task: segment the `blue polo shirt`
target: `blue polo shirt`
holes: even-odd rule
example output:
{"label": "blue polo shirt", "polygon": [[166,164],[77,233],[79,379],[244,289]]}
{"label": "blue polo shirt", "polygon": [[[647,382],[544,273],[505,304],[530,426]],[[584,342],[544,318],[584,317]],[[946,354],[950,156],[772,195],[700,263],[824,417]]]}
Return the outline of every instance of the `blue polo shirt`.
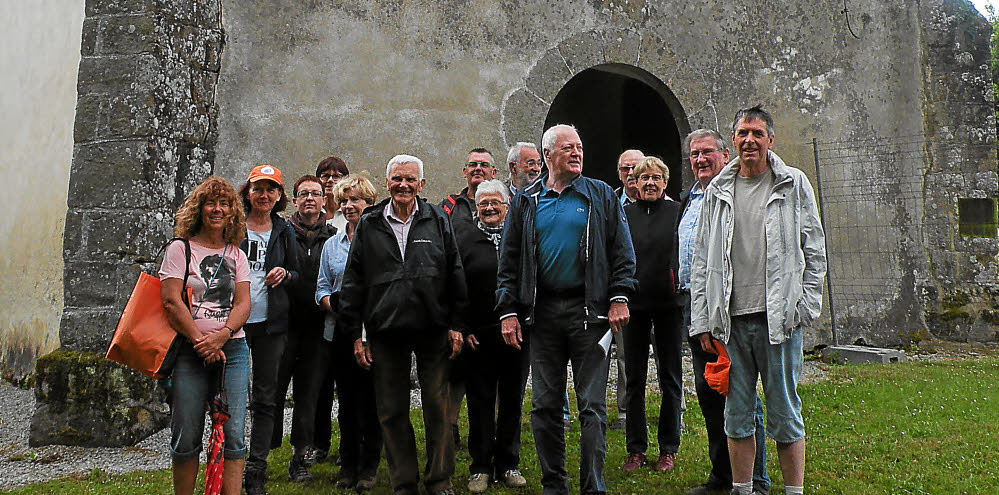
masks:
{"label": "blue polo shirt", "polygon": [[582,288],[584,284],[584,266],[581,258],[588,215],[588,203],[585,197],[570,185],[559,194],[542,184],[542,190],[539,196],[536,218],[536,233],[538,242],[540,277],[540,288],[552,290],[561,290]]}

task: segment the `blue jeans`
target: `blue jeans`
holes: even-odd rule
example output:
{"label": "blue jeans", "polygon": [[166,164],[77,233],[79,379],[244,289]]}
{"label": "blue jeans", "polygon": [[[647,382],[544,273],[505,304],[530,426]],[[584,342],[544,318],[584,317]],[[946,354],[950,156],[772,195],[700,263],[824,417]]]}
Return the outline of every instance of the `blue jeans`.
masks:
{"label": "blue jeans", "polygon": [[778,345],[770,344],[766,314],[761,312],[732,317],[732,331],[727,349],[731,361],[729,393],[726,403],[726,434],[732,438],[745,438],[754,434],[757,376],[762,382],[767,404],[766,410],[767,434],[778,443],[787,444],[803,439],[805,435],[803,419],[801,415],[801,401],[796,390],[803,360],[801,329],[797,328],[793,330],[789,339]]}
{"label": "blue jeans", "polygon": [[[170,449],[173,459],[178,461],[197,459],[201,451],[206,411],[210,400],[215,396],[218,379],[217,373],[218,367],[206,367],[189,342],[185,341],[180,348],[172,377],[171,404],[171,440]],[[236,460],[245,458],[244,430],[249,376],[249,351],[244,338],[231,339],[221,347],[226,356],[225,369],[225,391],[231,417],[223,426],[224,437],[224,459]]]}
{"label": "blue jeans", "polygon": [[[691,352],[697,397],[704,419],[707,432],[709,456],[712,467],[706,483],[712,487],[729,488],[732,482],[732,475],[725,426],[725,411],[726,397],[720,394],[709,386],[704,377],[705,363],[717,361],[717,356],[703,351],[697,338],[687,338]],[[763,410],[761,402],[757,396],[755,401],[756,449],[753,476],[754,490],[767,494],[771,483],[766,470],[766,443]],[[683,335],[689,335],[690,317],[690,298],[688,293],[680,293],[683,310]]]}
{"label": "blue jeans", "polygon": [[608,357],[598,343],[608,328],[606,324],[584,326],[584,301],[582,295],[557,297],[540,292],[537,299],[536,322],[530,333],[530,355],[532,371],[532,401],[531,424],[542,475],[543,494],[569,494],[568,476],[565,467],[565,433],[563,427],[563,402],[566,389],[566,366],[571,362],[581,428],[580,439],[580,494],[606,493],[604,466],[606,454],[606,392],[609,364]]}

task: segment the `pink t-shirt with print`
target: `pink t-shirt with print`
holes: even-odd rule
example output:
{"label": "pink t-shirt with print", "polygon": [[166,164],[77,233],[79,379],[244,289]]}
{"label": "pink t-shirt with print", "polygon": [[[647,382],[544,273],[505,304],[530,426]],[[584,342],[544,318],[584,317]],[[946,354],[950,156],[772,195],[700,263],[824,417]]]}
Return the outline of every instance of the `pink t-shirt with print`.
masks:
{"label": "pink t-shirt with print", "polygon": [[[249,268],[246,256],[238,247],[229,245],[219,249],[209,248],[191,241],[191,264],[187,267],[188,275],[188,286],[192,288],[193,294],[191,303],[195,324],[202,334],[206,335],[224,327],[232,308],[233,297],[236,283],[249,281]],[[185,251],[183,242],[176,241],[168,245],[159,272],[160,281],[170,278],[183,280],[185,268]],[[241,328],[234,334],[234,338],[243,338],[245,334]],[[211,287],[207,285],[208,280],[212,280]]]}

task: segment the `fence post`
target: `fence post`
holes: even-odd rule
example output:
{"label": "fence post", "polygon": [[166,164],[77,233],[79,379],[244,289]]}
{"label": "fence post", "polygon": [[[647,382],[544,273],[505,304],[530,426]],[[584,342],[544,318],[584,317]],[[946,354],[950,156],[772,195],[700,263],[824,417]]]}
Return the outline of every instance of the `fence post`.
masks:
{"label": "fence post", "polygon": [[827,266],[826,281],[829,305],[833,342],[834,345],[839,345],[838,332],[837,332],[835,308],[833,298],[833,288],[830,265],[831,267],[829,244],[829,232],[826,227],[824,209],[824,204],[822,190],[822,185],[817,138],[813,138],[812,141],[814,162],[816,174],[816,181],[820,221],[824,234],[824,240]]}

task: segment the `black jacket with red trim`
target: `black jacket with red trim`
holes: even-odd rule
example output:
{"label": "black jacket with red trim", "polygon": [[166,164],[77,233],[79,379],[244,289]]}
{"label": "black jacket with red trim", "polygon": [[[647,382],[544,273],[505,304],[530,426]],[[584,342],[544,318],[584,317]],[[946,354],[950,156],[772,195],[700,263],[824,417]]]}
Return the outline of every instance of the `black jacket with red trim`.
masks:
{"label": "black jacket with red trim", "polygon": [[474,225],[473,218],[474,220],[476,210],[474,201],[467,196],[468,188],[466,185],[460,192],[446,196],[440,205],[449,218],[452,223],[466,221]]}

